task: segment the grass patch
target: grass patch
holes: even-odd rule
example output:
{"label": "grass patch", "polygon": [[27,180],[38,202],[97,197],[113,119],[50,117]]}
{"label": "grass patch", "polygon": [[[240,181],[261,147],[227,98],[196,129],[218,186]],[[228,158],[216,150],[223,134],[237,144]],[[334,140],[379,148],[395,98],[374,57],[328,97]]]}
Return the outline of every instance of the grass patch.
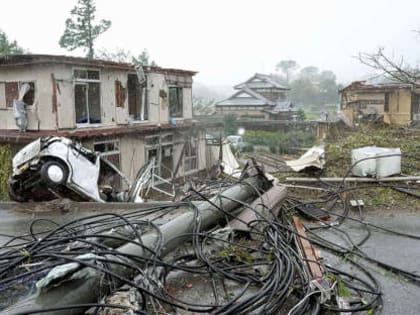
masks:
{"label": "grass patch", "polygon": [[299,148],[312,146],[315,142],[316,138],[314,134],[307,132],[301,131],[279,132],[260,131],[252,130],[247,130],[244,136],[244,141],[254,146],[265,146],[269,147],[270,152],[283,154],[284,153],[294,153]]}
{"label": "grass patch", "polygon": [[8,179],[11,174],[11,166],[13,154],[12,153],[11,147],[8,145],[0,145],[0,200],[9,200],[8,194],[7,191],[7,185]]}
{"label": "grass patch", "polygon": [[[420,176],[420,130],[406,129],[390,126],[381,126],[363,125],[356,131],[336,132],[326,138],[325,152],[326,164],[323,175],[327,177],[342,177],[348,174],[351,164],[351,151],[357,148],[375,145],[379,147],[400,148],[402,153],[401,161],[402,165],[402,173],[406,175],[416,176]],[[382,187],[370,187],[356,190],[352,193],[358,199],[364,199],[366,206],[393,208],[405,208],[413,210],[420,210],[420,204],[417,199],[404,193],[398,192],[390,188]],[[357,187],[357,184],[347,184]]]}
{"label": "grass patch", "polygon": [[420,175],[420,162],[416,160],[420,154],[420,131],[404,129],[388,126],[374,127],[367,125],[360,127],[359,131],[337,134],[327,138],[325,147],[326,163],[325,176],[344,176],[349,170],[351,166],[351,150],[366,146],[373,146],[393,148],[400,148],[402,153],[402,172],[405,174],[416,175]]}

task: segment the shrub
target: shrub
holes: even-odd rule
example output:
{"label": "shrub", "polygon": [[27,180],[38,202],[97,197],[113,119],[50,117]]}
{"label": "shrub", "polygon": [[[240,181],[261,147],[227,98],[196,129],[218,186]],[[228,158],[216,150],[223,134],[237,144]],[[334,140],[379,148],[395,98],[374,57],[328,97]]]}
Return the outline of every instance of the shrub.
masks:
{"label": "shrub", "polygon": [[9,176],[11,175],[11,167],[12,155],[12,151],[9,145],[0,145],[0,200],[8,200],[7,185]]}
{"label": "shrub", "polygon": [[243,146],[242,151],[243,152],[253,152],[254,150],[254,146],[252,144],[248,143],[247,143]]}
{"label": "shrub", "polygon": [[228,115],[224,116],[224,129],[225,135],[236,135],[238,131],[237,120],[237,118],[235,114],[226,114]]}
{"label": "shrub", "polygon": [[261,145],[269,147],[271,153],[289,153],[294,152],[298,148],[304,147],[308,147],[313,145],[316,139],[313,133],[302,131],[278,132],[258,131],[250,130],[245,133],[244,137],[244,141],[251,144],[256,145]]}

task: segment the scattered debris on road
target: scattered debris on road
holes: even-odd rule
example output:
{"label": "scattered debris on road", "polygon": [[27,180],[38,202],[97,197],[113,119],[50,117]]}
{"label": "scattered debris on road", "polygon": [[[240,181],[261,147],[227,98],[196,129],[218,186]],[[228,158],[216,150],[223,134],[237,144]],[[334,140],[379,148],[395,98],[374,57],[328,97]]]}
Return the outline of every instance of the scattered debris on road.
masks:
{"label": "scattered debris on road", "polygon": [[290,167],[294,172],[299,172],[307,168],[323,169],[325,162],[325,152],[324,147],[325,146],[322,145],[313,147],[303,154],[299,159],[290,161],[286,161],[286,165]]}

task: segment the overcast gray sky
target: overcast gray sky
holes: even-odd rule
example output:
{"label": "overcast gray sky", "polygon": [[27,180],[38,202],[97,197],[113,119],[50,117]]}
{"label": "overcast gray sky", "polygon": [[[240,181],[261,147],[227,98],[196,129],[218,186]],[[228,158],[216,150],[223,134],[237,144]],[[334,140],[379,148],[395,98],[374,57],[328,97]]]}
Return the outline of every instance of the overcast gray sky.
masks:
{"label": "overcast gray sky", "polygon": [[[420,1],[416,0],[354,0],[350,1],[328,0],[297,0],[291,1],[269,0],[153,0],[146,1],[124,0],[113,1],[96,0],[97,17],[112,20],[112,27],[97,40],[96,48],[104,47],[111,50],[118,47],[130,50],[136,54],[147,48],[152,58],[161,66],[199,71],[195,81],[211,85],[233,85],[257,72],[269,73],[273,71],[277,62],[283,59],[294,59],[302,66],[312,65],[334,71],[341,82],[345,83],[369,74],[369,70],[353,59],[360,51],[371,52],[381,46],[397,56],[404,55],[414,64],[419,63],[420,39],[412,30],[420,28]],[[64,29],[64,23],[77,0],[20,0],[16,1],[3,1],[0,11],[0,28],[8,34],[11,39],[16,39],[20,45],[34,53],[82,55],[82,51],[68,52],[58,47],[58,41]]]}

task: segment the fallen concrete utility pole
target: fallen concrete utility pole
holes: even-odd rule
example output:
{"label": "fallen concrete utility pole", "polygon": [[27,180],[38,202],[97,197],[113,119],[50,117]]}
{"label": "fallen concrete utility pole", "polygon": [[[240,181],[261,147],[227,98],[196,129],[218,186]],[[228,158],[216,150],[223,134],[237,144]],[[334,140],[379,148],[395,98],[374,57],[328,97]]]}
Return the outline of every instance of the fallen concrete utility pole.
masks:
{"label": "fallen concrete utility pole", "polygon": [[375,182],[373,183],[380,182],[399,182],[416,181],[420,181],[420,176],[407,176],[405,177],[397,177],[375,178],[353,177],[345,177],[347,178],[339,177],[327,177],[317,178],[295,177],[287,177],[286,180],[288,182],[341,182]]}
{"label": "fallen concrete utility pole", "polygon": [[[211,203],[204,201],[197,206],[198,218],[193,211],[189,211],[160,226],[160,233],[152,232],[144,235],[138,242],[144,246],[128,243],[116,249],[119,253],[140,256],[146,259],[151,258],[152,252],[144,248],[154,249],[159,241],[163,248],[159,254],[163,255],[175,249],[186,240],[191,239],[187,234],[193,232],[196,220],[200,219],[201,230],[205,230],[225,217],[225,213],[217,209],[221,208],[226,212],[232,212],[242,206],[237,202],[230,199],[235,199],[242,202],[249,203],[256,199],[260,193],[270,188],[271,184],[267,178],[260,173],[248,178],[226,190],[219,195],[211,199]],[[43,314],[80,314],[90,307],[82,304],[97,303],[100,297],[109,293],[109,285],[103,276],[103,272],[95,268],[85,266],[80,270],[67,272],[59,278],[54,280],[52,285],[47,285],[38,289],[35,293],[4,310],[0,314],[18,314],[33,313],[41,309]],[[133,263],[122,258],[110,254],[103,257],[116,263],[109,263],[109,270],[114,274],[113,281],[116,287],[123,284],[117,277],[134,278],[133,270],[117,262]],[[89,261],[93,264],[94,260]]]}
{"label": "fallen concrete utility pole", "polygon": [[276,184],[266,192],[259,198],[254,201],[250,206],[243,211],[234,219],[229,223],[230,227],[235,230],[246,231],[251,231],[251,225],[256,223],[260,219],[257,215],[262,215],[268,219],[271,219],[273,214],[276,217],[280,209],[282,203],[287,196],[287,188]]}

